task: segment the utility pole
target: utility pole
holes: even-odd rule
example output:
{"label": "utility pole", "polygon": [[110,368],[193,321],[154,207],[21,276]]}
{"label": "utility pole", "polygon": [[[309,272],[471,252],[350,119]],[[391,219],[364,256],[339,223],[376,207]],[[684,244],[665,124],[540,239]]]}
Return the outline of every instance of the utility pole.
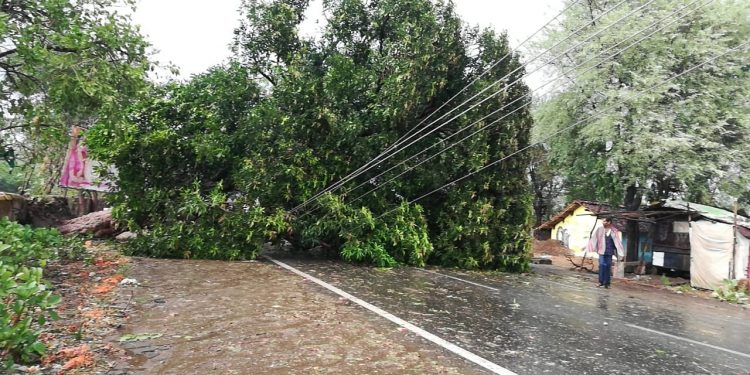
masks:
{"label": "utility pole", "polygon": [[730,268],[729,279],[732,280],[735,278],[735,261],[736,255],[737,233],[737,219],[738,203],[735,199],[733,210],[733,232],[732,253],[732,257],[730,261]]}

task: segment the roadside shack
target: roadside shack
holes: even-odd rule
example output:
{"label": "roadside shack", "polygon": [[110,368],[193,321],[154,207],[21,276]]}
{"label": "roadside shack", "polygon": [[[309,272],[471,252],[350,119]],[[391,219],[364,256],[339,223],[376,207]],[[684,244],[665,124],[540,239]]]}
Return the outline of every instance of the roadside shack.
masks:
{"label": "roadside shack", "polygon": [[[578,256],[583,256],[591,232],[600,222],[603,217],[613,217],[615,226],[622,230],[627,254],[624,268],[630,272],[644,273],[649,266],[662,271],[668,270],[690,275],[692,286],[707,289],[717,289],[725,279],[737,280],[750,278],[750,219],[719,208],[678,200],[665,200],[646,206],[637,211],[628,211],[596,202],[579,200],[573,202],[549,221],[536,228],[534,236],[538,239],[554,238]],[[638,222],[636,226],[627,226],[628,222]]]}
{"label": "roadside shack", "polygon": [[666,200],[644,207],[641,211],[619,212],[611,214],[623,220],[634,220],[639,222],[637,234],[628,233],[628,237],[632,238],[637,235],[640,243],[637,260],[629,254],[628,259],[630,264],[650,265],[658,269],[689,273],[692,286],[712,290],[722,285],[724,279],[735,280],[750,278],[750,219],[719,208],[678,200]]}
{"label": "roadside shack", "polygon": [[655,217],[656,221],[652,234],[653,246],[653,265],[658,267],[690,270],[691,286],[709,289],[717,289],[725,279],[736,280],[750,278],[750,219],[719,208],[677,200],[667,200],[648,207],[647,211],[663,214]]}

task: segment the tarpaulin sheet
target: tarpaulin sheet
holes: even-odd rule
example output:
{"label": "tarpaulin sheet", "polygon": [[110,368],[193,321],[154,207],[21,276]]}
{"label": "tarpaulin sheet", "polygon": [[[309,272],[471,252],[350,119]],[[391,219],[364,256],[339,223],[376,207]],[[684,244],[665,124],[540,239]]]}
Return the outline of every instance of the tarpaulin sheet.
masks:
{"label": "tarpaulin sheet", "polygon": [[[730,278],[730,264],[733,252],[733,243],[735,239],[732,225],[703,220],[692,223],[690,233],[691,255],[691,286],[714,290],[721,285],[723,280]],[[736,279],[746,278],[747,272],[747,266],[748,248],[750,241],[738,232],[736,238],[735,259],[734,266]]]}

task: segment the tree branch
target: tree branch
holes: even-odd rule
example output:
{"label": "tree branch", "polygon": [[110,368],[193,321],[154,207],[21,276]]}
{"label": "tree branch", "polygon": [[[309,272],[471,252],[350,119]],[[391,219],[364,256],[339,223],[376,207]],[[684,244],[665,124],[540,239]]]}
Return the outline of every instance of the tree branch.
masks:
{"label": "tree branch", "polygon": [[49,44],[45,44],[45,48],[55,52],[66,53],[76,53],[81,52],[81,50],[72,48],[65,47]]}
{"label": "tree branch", "polygon": [[15,82],[14,81],[13,75],[26,79],[35,84],[40,85],[39,80],[32,76],[20,71],[15,68],[18,67],[13,65],[2,63],[0,63],[0,69],[4,70],[7,77],[11,82]]}
{"label": "tree branch", "polygon": [[0,53],[0,58],[4,58],[5,57],[13,54],[17,52],[17,49],[15,48],[14,48],[1,52]]}
{"label": "tree branch", "polygon": [[[33,126],[31,125],[25,124],[21,124],[19,125],[14,125],[1,128],[0,127],[0,131],[6,131],[21,128]],[[52,125],[42,124],[38,125],[34,125],[36,127],[53,127]]]}

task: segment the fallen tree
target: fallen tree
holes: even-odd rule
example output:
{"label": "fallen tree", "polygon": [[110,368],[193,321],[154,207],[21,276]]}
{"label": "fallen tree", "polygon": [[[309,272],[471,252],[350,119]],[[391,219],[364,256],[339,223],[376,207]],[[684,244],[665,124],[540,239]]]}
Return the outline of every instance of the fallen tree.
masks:
{"label": "fallen tree", "polygon": [[[528,269],[532,210],[527,176],[528,156],[522,153],[413,204],[405,203],[529,145],[532,119],[523,100],[530,90],[520,83],[482,101],[460,116],[453,115],[469,106],[456,107],[489,86],[505,80],[521,82],[524,72],[518,55],[511,51],[506,35],[465,26],[451,4],[426,0],[390,1],[330,1],[324,6],[331,16],[319,38],[310,40],[298,34],[308,1],[270,0],[243,2],[244,19],[236,33],[234,62],[194,77],[191,81],[158,86],[132,108],[127,121],[93,128],[87,135],[87,143],[97,159],[117,166],[120,192],[113,196],[115,217],[140,234],[130,247],[133,252],[150,256],[234,259],[254,256],[266,239],[283,237],[302,249],[327,243],[347,260],[383,265],[435,263],[450,266],[524,271]],[[456,118],[431,125],[440,130],[424,136],[413,145],[329,195],[318,193],[370,160],[414,128],[451,115]],[[477,133],[451,148],[444,138],[472,126]],[[320,198],[297,212],[290,210],[315,196]],[[430,152],[416,159],[406,160],[432,145]],[[406,172],[419,161],[425,165]],[[455,96],[448,106],[440,106]]]}
{"label": "fallen tree", "polygon": [[65,235],[70,234],[92,234],[97,238],[112,237],[116,232],[116,225],[112,217],[112,212],[108,210],[91,213],[80,217],[64,221],[58,228],[61,234]]}

